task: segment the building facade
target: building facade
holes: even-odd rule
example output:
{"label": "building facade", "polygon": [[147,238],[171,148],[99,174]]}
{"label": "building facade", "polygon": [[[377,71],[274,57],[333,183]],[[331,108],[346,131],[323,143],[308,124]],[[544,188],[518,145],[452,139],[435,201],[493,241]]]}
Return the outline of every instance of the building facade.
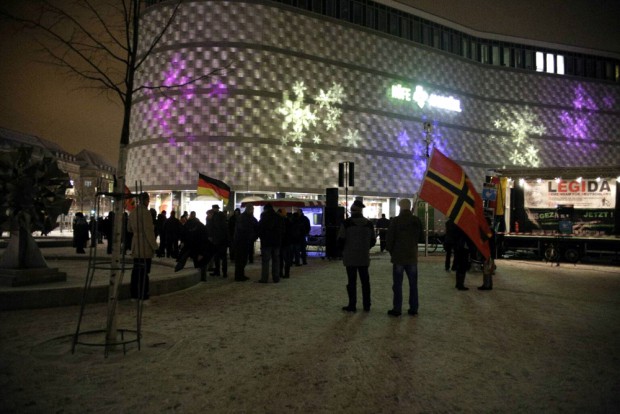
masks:
{"label": "building facade", "polygon": [[[183,84],[198,76],[209,74],[206,79],[163,92],[154,89],[135,97],[128,157],[128,183],[140,182],[144,188],[170,200],[169,208],[179,208],[184,199],[194,199],[198,172],[228,183],[236,194],[237,203],[247,194],[301,194],[321,198],[327,188],[338,187],[338,165],[345,160],[355,164],[355,182],[347,193],[374,202],[370,216],[392,215],[396,197],[415,197],[424,174],[427,155],[436,147],[461,165],[479,189],[488,170],[506,167],[543,167],[613,165],[620,159],[620,92],[618,56],[596,57],[526,44],[494,42],[417,17],[414,10],[397,10],[372,1],[305,2],[204,0],[184,2],[175,21],[141,71],[137,82],[151,86]],[[172,2],[153,2],[142,17],[143,50],[171,12]]]}

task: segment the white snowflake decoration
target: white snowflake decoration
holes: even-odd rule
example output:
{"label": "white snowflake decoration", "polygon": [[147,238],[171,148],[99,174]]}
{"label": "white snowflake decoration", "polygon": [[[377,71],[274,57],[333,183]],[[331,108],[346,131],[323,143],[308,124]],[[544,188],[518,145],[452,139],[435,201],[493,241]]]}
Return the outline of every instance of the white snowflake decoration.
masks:
{"label": "white snowflake decoration", "polygon": [[310,156],[311,160],[315,162],[318,161],[318,156],[316,152],[311,152]]}
{"label": "white snowflake decoration", "polygon": [[524,165],[525,163],[525,159],[523,155],[516,149],[515,149],[509,157],[509,159],[513,164],[518,165]]}
{"label": "white snowflake decoration", "polygon": [[299,99],[303,100],[306,88],[305,84],[301,81],[299,81],[294,84],[293,89],[293,90],[295,94],[298,98]]}
{"label": "white snowflake decoration", "polygon": [[[503,107],[500,112],[505,119],[498,119],[493,122],[494,127],[506,131],[511,135],[510,139],[512,144],[515,148],[509,158],[512,163],[518,165],[523,165],[538,166],[540,162],[538,151],[529,140],[529,136],[535,134],[540,136],[547,130],[543,125],[537,124],[538,121],[536,115],[529,111],[522,112],[511,114]],[[507,138],[501,138],[500,142],[505,142]]]}
{"label": "white snowflake decoration", "polygon": [[342,112],[339,108],[332,107],[331,106],[327,112],[326,117],[323,121],[328,131],[334,129],[339,125]]}
{"label": "white snowflake decoration", "polygon": [[361,139],[360,135],[358,130],[354,130],[348,129],[344,139],[351,147],[358,147],[358,143]]}
{"label": "white snowflake decoration", "polygon": [[[342,103],[345,96],[343,87],[341,85],[334,83],[331,88],[326,91],[321,89],[318,95],[314,99],[318,108],[304,102],[307,88],[303,82],[297,81],[293,86],[294,99],[290,99],[288,91],[283,92],[283,101],[280,107],[277,108],[277,113],[283,116],[282,128],[285,132],[281,138],[282,145],[286,145],[290,142],[296,143],[292,150],[297,154],[301,153],[302,144],[308,133],[319,123],[325,126],[326,131],[336,130],[340,122],[342,110],[334,105]],[[315,144],[321,143],[321,139],[315,134],[312,139]],[[353,145],[357,145],[358,137],[353,139]]]}

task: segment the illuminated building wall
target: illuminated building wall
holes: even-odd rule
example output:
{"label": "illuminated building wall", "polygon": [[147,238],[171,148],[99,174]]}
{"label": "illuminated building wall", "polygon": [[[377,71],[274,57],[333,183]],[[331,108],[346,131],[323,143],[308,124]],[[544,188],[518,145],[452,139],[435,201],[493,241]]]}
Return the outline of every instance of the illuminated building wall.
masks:
{"label": "illuminated building wall", "polygon": [[[137,96],[133,109],[127,181],[141,180],[147,190],[195,190],[198,171],[226,182],[236,191],[270,191],[324,193],[325,187],[336,187],[339,161],[355,161],[356,167],[354,195],[393,197],[412,196],[417,190],[424,170],[426,147],[423,122],[433,123],[432,143],[463,166],[474,183],[480,188],[487,168],[519,166],[583,166],[619,164],[620,156],[620,87],[613,84],[483,65],[416,44],[268,2],[195,1],[183,5],[178,19],[146,64],[138,80],[148,86],[182,84],[191,78],[230,65],[207,79],[172,91],[150,90]],[[143,18],[143,33],[157,32],[169,10],[164,3],[150,8]]]}

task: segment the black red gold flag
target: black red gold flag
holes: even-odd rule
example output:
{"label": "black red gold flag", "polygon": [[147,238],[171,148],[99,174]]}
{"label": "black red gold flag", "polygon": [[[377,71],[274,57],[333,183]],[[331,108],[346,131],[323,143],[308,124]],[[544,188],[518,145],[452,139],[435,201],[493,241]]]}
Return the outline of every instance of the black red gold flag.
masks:
{"label": "black red gold flag", "polygon": [[199,173],[197,193],[199,196],[206,195],[214,197],[223,200],[225,205],[227,204],[230,197],[230,193],[231,189],[228,185],[221,181],[207,176],[203,174]]}

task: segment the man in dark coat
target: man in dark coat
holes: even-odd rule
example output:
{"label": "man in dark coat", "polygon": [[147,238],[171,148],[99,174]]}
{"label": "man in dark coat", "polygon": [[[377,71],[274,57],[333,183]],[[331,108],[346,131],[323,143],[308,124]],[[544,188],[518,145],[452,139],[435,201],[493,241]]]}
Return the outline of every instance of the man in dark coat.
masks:
{"label": "man in dark coat", "polygon": [[175,268],[175,272],[184,268],[186,262],[190,257],[193,261],[194,267],[200,269],[202,281],[206,281],[207,266],[215,254],[215,248],[208,238],[206,226],[196,217],[196,213],[192,211],[186,223],[182,227],[181,237],[182,247]]}
{"label": "man in dark coat", "polygon": [[343,263],[346,268],[348,283],[346,287],[348,295],[349,301],[348,305],[342,308],[346,312],[356,312],[357,292],[357,277],[358,273],[362,287],[363,305],[365,311],[370,311],[371,303],[371,292],[369,274],[370,257],[369,250],[377,243],[373,223],[362,215],[362,210],[365,206],[361,201],[355,200],[351,207],[351,216],[344,221],[341,226],[338,235],[338,241],[342,249]]}
{"label": "man in dark coat", "polygon": [[82,212],[76,212],[73,227],[73,244],[76,249],[76,253],[81,254],[85,253],[84,247],[85,248],[89,239],[89,232],[90,228],[89,224],[86,220]]}
{"label": "man in dark coat", "polygon": [[284,221],[284,234],[281,245],[280,254],[280,272],[281,278],[290,278],[290,271],[293,260],[293,249],[292,222],[292,214],[281,209],[277,211],[282,217]]}
{"label": "man in dark coat", "polygon": [[271,260],[272,274],[272,278],[274,283],[280,282],[280,251],[285,229],[284,219],[279,214],[275,212],[271,204],[266,204],[260,220],[258,223],[258,234],[261,241],[261,247],[262,269],[260,283],[267,283],[269,278],[269,265]]}
{"label": "man in dark coat", "polygon": [[179,252],[179,241],[181,228],[181,224],[179,220],[176,216],[176,212],[172,210],[169,217],[166,221],[163,228],[164,239],[166,244],[165,253],[166,253],[166,257],[175,259],[178,258]]}
{"label": "man in dark coat", "polygon": [[402,293],[403,273],[407,274],[409,285],[409,305],[408,314],[413,316],[418,313],[418,289],[417,285],[418,271],[417,265],[418,259],[418,241],[422,226],[419,218],[413,215],[411,209],[411,202],[407,199],[403,199],[399,201],[400,210],[399,215],[391,220],[386,237],[386,248],[391,255],[393,282],[393,308],[388,311],[388,315],[397,317],[401,315],[402,301],[403,300]]}
{"label": "man in dark coat", "polygon": [[165,257],[165,253],[166,245],[164,229],[165,223],[167,220],[167,214],[166,210],[162,210],[156,217],[155,228],[155,233],[156,237],[159,237],[159,247],[157,253],[157,257]]}
{"label": "man in dark coat", "polygon": [[470,266],[471,255],[476,252],[476,247],[463,230],[456,225],[452,226],[452,234],[454,241],[454,265],[456,272],[456,283],[455,287],[460,291],[465,291],[470,289],[463,285],[467,274],[465,273],[469,270]]}
{"label": "man in dark coat", "polygon": [[222,275],[225,279],[227,276],[227,251],[229,243],[228,232],[228,227],[226,214],[219,209],[219,205],[212,205],[213,216],[207,221],[207,230],[209,238],[215,247],[214,270],[211,274],[213,276],[218,276]]}
{"label": "man in dark coat", "polygon": [[254,207],[251,203],[247,204],[243,213],[239,215],[236,221],[234,239],[233,243],[235,254],[235,281],[243,282],[250,279],[244,274],[245,267],[248,261],[248,254],[246,254],[257,239],[258,235],[258,222],[253,215]]}
{"label": "man in dark coat", "polygon": [[380,251],[382,252],[387,249],[386,248],[386,237],[388,228],[390,224],[390,221],[386,218],[385,214],[382,214],[382,216],[377,222],[377,227],[379,235],[380,243]]}

